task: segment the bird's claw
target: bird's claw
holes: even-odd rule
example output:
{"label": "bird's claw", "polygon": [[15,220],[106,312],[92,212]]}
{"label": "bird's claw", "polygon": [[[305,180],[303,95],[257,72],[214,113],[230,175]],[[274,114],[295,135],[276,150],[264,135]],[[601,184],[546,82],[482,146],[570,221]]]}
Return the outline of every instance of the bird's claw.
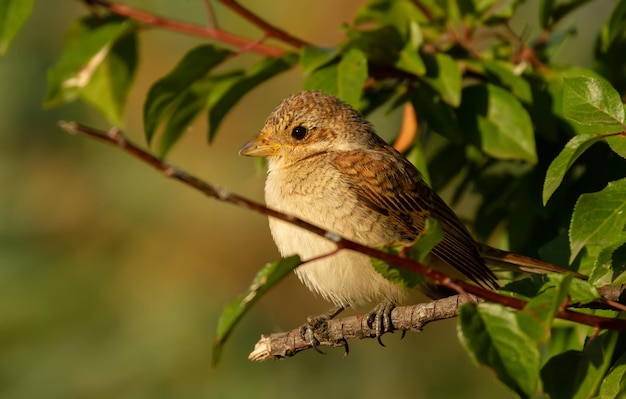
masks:
{"label": "bird's claw", "polygon": [[[299,327],[301,338],[309,344],[317,353],[324,354],[326,353],[319,349],[320,344],[319,340],[315,336],[315,332],[318,331],[324,330],[326,323],[340,313],[344,308],[340,306],[337,306],[326,313],[318,316],[309,316],[306,323]],[[344,344],[346,355],[349,351],[347,341]]]}
{"label": "bird's claw", "polygon": [[366,322],[368,326],[374,330],[377,340],[381,346],[385,346],[382,342],[381,337],[384,333],[393,331],[394,327],[391,318],[391,311],[395,308],[395,304],[389,301],[384,301],[377,305],[371,312],[367,314]]}

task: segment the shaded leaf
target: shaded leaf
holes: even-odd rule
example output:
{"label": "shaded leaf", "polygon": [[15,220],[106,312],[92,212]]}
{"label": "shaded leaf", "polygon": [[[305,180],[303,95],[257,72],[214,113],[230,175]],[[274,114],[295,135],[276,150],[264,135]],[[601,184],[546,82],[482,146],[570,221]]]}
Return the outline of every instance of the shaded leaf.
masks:
{"label": "shaded leaf", "polygon": [[304,46],[301,51],[300,58],[300,63],[303,74],[307,75],[311,73],[315,70],[329,63],[338,57],[340,53],[340,48],[336,47],[326,47],[308,46]]}
{"label": "shaded leaf", "polygon": [[612,125],[624,123],[624,116],[625,112],[620,96],[617,92],[609,83],[604,80],[589,76],[583,76],[579,77],[564,78],[563,106],[564,116],[584,125],[605,124]]}
{"label": "shaded leaf", "polygon": [[272,287],[290,272],[300,265],[302,260],[297,256],[292,256],[280,260],[276,262],[268,264],[258,272],[246,293],[240,298],[227,305],[220,316],[217,329],[217,336],[212,348],[212,364],[215,365],[219,362],[220,356],[224,345],[236,325],[247,311]]}
{"label": "shaded leaf", "polygon": [[606,247],[615,243],[626,225],[626,178],[610,182],[602,191],[581,195],[576,203],[572,217],[569,232],[571,253],[570,258],[570,264],[585,245],[594,245]]}
{"label": "shaded leaf", "polygon": [[208,140],[212,141],[223,119],[234,105],[247,93],[265,81],[291,68],[298,60],[298,56],[293,53],[288,53],[280,57],[271,57],[265,58],[255,64],[242,75],[223,81],[223,85],[220,90],[215,90],[209,93],[209,97],[208,101],[209,109],[208,121],[209,125]]}
{"label": "shaded leaf", "polygon": [[44,104],[47,109],[74,100],[90,82],[95,72],[107,58],[115,42],[135,29],[136,25],[129,21],[112,18],[102,21],[92,17],[88,17],[77,22],[73,29],[59,61],[48,72],[48,88]]}
{"label": "shaded leaf", "polygon": [[426,67],[423,60],[414,46],[407,42],[407,43],[401,50],[396,61],[395,66],[399,69],[408,72],[417,76],[423,76],[426,72]]}
{"label": "shaded leaf", "polygon": [[609,19],[604,25],[599,38],[600,47],[600,51],[607,52],[612,45],[617,41],[624,36],[624,25],[626,22],[626,1],[620,0],[615,7]]}
{"label": "shaded leaf", "polygon": [[606,331],[594,339],[587,342],[582,351],[570,350],[550,358],[541,370],[541,376],[545,393],[552,399],[581,399],[593,397],[601,383],[609,366],[619,334],[613,331]]}
{"label": "shaded leaf", "polygon": [[622,284],[626,283],[626,232],[622,232],[615,240],[615,243],[611,245],[598,250],[590,277],[590,282],[597,286],[612,285]]}
{"label": "shaded leaf", "polygon": [[456,61],[448,54],[438,53],[433,56],[424,56],[424,61],[426,65],[427,75],[420,78],[438,92],[444,101],[453,107],[458,107],[461,101],[461,71]]}
{"label": "shaded leaf", "polygon": [[166,75],[153,84],[149,91],[143,108],[144,128],[147,141],[151,141],[160,123],[170,116],[172,106],[184,96],[188,88],[195,82],[206,76],[210,70],[222,62],[231,55],[230,51],[211,45],[202,45],[189,50],[172,70]]}
{"label": "shaded leaf", "polygon": [[[354,20],[354,24],[375,23],[380,26],[389,25],[398,28],[403,37],[410,38],[412,29],[420,23],[429,22],[412,2],[404,0],[375,0],[368,2],[357,11]],[[416,46],[420,43],[414,43]]]}
{"label": "shaded leaf", "polygon": [[560,185],[566,173],[580,155],[581,155],[590,147],[598,141],[602,140],[602,136],[595,134],[586,134],[573,137],[555,159],[551,163],[547,171],[544,183],[542,195],[543,204],[545,205],[556,190]]}
{"label": "shaded leaf", "polygon": [[498,81],[500,85],[510,90],[512,94],[525,103],[532,103],[533,101],[532,90],[530,84],[523,76],[516,74],[513,70],[513,64],[499,60],[484,60],[481,63],[489,75],[495,77]]}
{"label": "shaded leaf", "polygon": [[488,366],[493,369],[500,380],[522,397],[527,398],[534,394],[537,389],[539,376],[540,356],[537,344],[524,331],[521,327],[514,311],[509,308],[497,304],[487,303],[478,304],[468,303],[460,307],[458,330],[460,341],[476,363]]}
{"label": "shaded leaf", "polygon": [[522,311],[518,312],[517,318],[522,329],[536,342],[541,342],[547,339],[550,333],[554,319],[560,307],[564,304],[568,294],[568,290],[573,279],[573,275],[548,275],[548,281],[541,288],[538,295],[530,299]]}
{"label": "shaded leaf", "polygon": [[517,159],[532,163],[537,161],[533,127],[529,115],[517,99],[509,92],[492,84],[471,86],[463,90],[462,96],[464,100],[458,112],[460,122],[478,143],[485,153],[500,159]]}
{"label": "shaded leaf", "polygon": [[461,128],[456,115],[453,109],[441,99],[440,95],[428,86],[424,86],[411,92],[411,100],[418,118],[426,121],[431,129],[450,140],[452,143],[459,144],[464,143],[465,139],[463,130]]}
{"label": "shaded leaf", "polygon": [[[381,247],[380,249],[386,252],[396,254],[402,254],[419,263],[422,263],[431,250],[443,239],[443,231],[439,224],[434,219],[426,219],[424,228],[414,243],[409,246],[402,244],[396,245],[389,247]],[[416,286],[424,281],[424,277],[412,271],[402,267],[391,265],[384,261],[376,258],[370,258],[372,264],[376,271],[388,280],[401,287],[406,288],[411,288]]]}
{"label": "shaded leaf", "polygon": [[4,0],[0,2],[0,55],[5,54],[8,50],[11,43],[30,15],[32,11],[34,0]]}
{"label": "shaded leaf", "polygon": [[359,108],[359,104],[364,84],[368,77],[367,64],[367,60],[363,52],[355,48],[347,51],[343,56],[337,67],[337,75],[338,97],[355,108]]}

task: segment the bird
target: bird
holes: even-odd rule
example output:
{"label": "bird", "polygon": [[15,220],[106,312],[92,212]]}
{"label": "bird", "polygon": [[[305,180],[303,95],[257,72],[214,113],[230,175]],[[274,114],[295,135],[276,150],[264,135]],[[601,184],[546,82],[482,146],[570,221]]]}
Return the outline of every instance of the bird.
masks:
{"label": "bird", "polygon": [[[500,250],[477,242],[451,208],[428,185],[416,167],[400,153],[378,136],[373,125],[355,109],[335,96],[316,91],[304,91],[285,98],[270,114],[259,134],[241,147],[240,155],[267,158],[267,175],[265,185],[265,202],[268,207],[299,218],[368,247],[379,247],[395,243],[411,245],[424,229],[426,218],[436,220],[443,232],[443,239],[435,245],[422,264],[455,278],[466,280],[490,290],[499,289],[498,279],[487,263],[507,265],[534,272],[568,272],[559,267],[534,259]],[[403,304],[420,295],[435,299],[450,294],[442,287],[432,283],[413,288],[401,287],[388,280],[376,271],[369,256],[345,249],[334,254],[335,244],[325,238],[282,220],[269,217],[269,226],[274,241],[282,256],[297,254],[306,262],[295,269],[296,276],[310,289],[336,306],[322,317],[333,317],[345,308],[376,305],[372,313],[378,337],[390,327],[390,312],[397,304]]]}

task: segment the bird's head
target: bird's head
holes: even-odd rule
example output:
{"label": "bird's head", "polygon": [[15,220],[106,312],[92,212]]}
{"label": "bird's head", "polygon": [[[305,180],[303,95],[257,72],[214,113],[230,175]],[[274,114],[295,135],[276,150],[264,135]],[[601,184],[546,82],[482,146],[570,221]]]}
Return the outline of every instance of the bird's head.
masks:
{"label": "bird's head", "polygon": [[380,139],[376,135],[371,124],[364,119],[358,111],[335,97],[315,91],[305,91],[286,98],[274,110],[267,119],[261,133],[243,146],[240,150],[241,155],[266,157],[270,163],[288,165],[318,154],[336,151],[345,151],[357,149],[367,149],[380,144]]}

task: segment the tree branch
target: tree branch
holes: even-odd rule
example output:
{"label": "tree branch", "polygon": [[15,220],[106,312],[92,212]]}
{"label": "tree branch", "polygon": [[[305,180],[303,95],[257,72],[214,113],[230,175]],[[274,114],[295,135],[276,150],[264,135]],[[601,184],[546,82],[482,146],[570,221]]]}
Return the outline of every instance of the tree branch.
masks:
{"label": "tree branch", "polygon": [[[476,297],[466,298],[456,295],[438,300],[411,306],[395,307],[391,313],[391,317],[393,329],[385,332],[404,331],[420,332],[427,323],[452,318],[458,316],[458,308],[469,300],[474,302],[481,301]],[[359,315],[344,318],[327,320],[323,324],[314,329],[313,333],[318,342],[317,346],[344,347],[347,354],[348,350],[348,340],[353,339],[377,338],[375,329],[368,325],[366,315]],[[262,335],[248,358],[254,361],[264,361],[270,359],[280,359],[293,356],[299,352],[313,348],[311,341],[301,333],[300,327],[290,331],[275,333],[268,336]]]}
{"label": "tree branch", "polygon": [[221,3],[264,31],[266,35],[280,40],[297,48],[300,48],[310,44],[271,24],[261,18],[241,5],[236,0],[217,0]]}
{"label": "tree branch", "polygon": [[[408,258],[365,246],[293,216],[275,210],[197,178],[167,163],[135,145],[127,140],[119,129],[113,128],[107,132],[73,122],[60,122],[60,126],[65,130],[75,134],[79,133],[114,145],[158,170],[166,176],[179,181],[207,195],[220,201],[230,203],[295,225],[335,243],[337,250],[349,249],[407,269],[433,280],[446,287],[451,289],[467,299],[472,294],[486,300],[516,309],[523,309],[527,301],[493,292],[467,282],[455,279],[418,263]],[[626,320],[622,319],[602,317],[573,311],[563,307],[557,313],[556,317],[601,329],[626,330]]]}
{"label": "tree branch", "polygon": [[189,35],[211,39],[241,48],[246,48],[261,54],[272,57],[278,57],[284,54],[285,50],[277,47],[265,45],[257,41],[244,38],[219,29],[217,26],[209,27],[205,27],[175,20],[163,17],[122,4],[112,2],[105,0],[80,0],[90,6],[104,8],[115,14],[140,22],[146,25],[154,26],[173,31]]}

